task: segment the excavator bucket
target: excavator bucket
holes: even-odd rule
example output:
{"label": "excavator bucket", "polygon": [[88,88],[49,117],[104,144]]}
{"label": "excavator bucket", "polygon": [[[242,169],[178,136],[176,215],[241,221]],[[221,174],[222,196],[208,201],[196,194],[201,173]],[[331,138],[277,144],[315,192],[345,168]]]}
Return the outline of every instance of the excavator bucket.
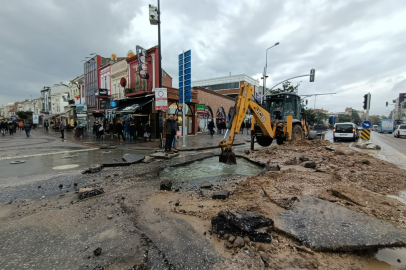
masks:
{"label": "excavator bucket", "polygon": [[219,162],[224,163],[230,165],[232,165],[237,164],[236,159],[235,153],[230,149],[228,150],[229,149],[223,150],[222,148],[222,152],[219,157]]}

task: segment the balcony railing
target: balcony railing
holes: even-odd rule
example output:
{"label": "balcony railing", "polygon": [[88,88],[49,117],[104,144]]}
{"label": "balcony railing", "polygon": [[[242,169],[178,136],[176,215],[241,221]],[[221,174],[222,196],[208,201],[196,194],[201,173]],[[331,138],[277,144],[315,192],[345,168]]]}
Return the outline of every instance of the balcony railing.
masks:
{"label": "balcony railing", "polygon": [[128,89],[126,89],[126,95],[134,93],[143,92],[152,92],[152,81],[141,81],[139,82],[131,82]]}
{"label": "balcony railing", "polygon": [[116,100],[125,99],[126,98],[124,94],[124,91],[121,92],[123,93],[113,94],[112,93],[111,98],[112,100]]}

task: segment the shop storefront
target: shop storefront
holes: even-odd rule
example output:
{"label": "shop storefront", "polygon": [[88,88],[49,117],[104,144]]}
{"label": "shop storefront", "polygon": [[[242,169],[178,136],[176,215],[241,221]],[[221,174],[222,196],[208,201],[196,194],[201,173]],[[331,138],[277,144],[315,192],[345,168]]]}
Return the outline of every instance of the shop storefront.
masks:
{"label": "shop storefront", "polygon": [[148,123],[150,126],[149,130],[151,131],[151,138],[156,138],[154,133],[155,129],[153,123],[156,116],[153,112],[152,107],[154,105],[154,101],[152,97],[139,97],[141,98],[131,99],[126,101],[120,102],[120,106],[112,110],[108,110],[108,118],[113,124],[115,133],[117,121],[118,122],[128,121],[136,126],[136,137],[143,137],[145,125]]}
{"label": "shop storefront", "polygon": [[[189,105],[187,104],[186,103],[185,122],[185,126],[186,134],[189,135],[195,134],[194,129],[194,118],[195,118]],[[167,114],[173,114],[177,115],[177,117],[180,129],[183,135],[182,129],[183,127],[183,111],[182,113],[183,104],[181,103],[179,104],[174,102],[168,107],[168,111]]]}

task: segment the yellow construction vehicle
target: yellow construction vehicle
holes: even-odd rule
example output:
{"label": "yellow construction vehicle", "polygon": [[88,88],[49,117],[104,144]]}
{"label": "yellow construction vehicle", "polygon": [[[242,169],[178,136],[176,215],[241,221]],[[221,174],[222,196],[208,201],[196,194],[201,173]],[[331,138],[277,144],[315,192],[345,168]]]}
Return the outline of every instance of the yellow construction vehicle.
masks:
{"label": "yellow construction vehicle", "polygon": [[245,84],[240,87],[238,98],[235,107],[234,114],[231,121],[232,123],[228,140],[222,140],[219,145],[222,150],[219,161],[228,164],[236,164],[236,160],[235,155],[232,151],[232,145],[234,140],[235,134],[240,131],[241,125],[245,118],[248,108],[253,116],[251,119],[251,140],[253,145],[255,137],[258,144],[262,146],[269,146],[275,138],[279,145],[286,141],[300,140],[305,138],[312,139],[316,138],[316,132],[308,130],[301,104],[301,97],[292,93],[284,93],[269,95],[265,97],[262,106],[252,99],[253,88],[250,84]]}

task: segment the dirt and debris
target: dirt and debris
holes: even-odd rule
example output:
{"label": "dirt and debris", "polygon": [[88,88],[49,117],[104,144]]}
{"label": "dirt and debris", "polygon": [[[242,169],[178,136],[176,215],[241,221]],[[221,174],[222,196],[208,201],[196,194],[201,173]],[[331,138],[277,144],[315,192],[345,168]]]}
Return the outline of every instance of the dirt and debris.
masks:
{"label": "dirt and debris", "polygon": [[[219,212],[231,209],[247,210],[271,219],[296,206],[301,202],[303,196],[312,196],[359,213],[385,221],[399,228],[406,229],[406,205],[385,195],[393,194],[397,195],[399,190],[406,189],[406,172],[392,164],[372,157],[367,154],[354,150],[343,144],[335,144],[322,140],[306,141],[302,140],[280,146],[273,146],[244,155],[253,161],[280,167],[280,171],[267,171],[257,176],[250,176],[237,181],[231,180],[218,188],[230,191],[230,196],[224,201],[214,200],[206,194],[199,192],[195,193],[182,191],[178,193],[157,194],[158,199],[176,201],[182,198],[182,204],[171,211],[189,221],[192,217],[207,222],[218,216]],[[245,242],[244,248],[236,248],[229,240],[230,236],[237,236],[237,234],[227,233],[218,234],[218,238],[211,241],[218,251],[232,256],[244,250],[259,252],[267,270],[268,269],[304,268],[311,269],[364,269],[373,258],[376,252],[374,248],[364,251],[338,252],[319,252],[297,245],[296,240],[279,232],[270,230],[272,241],[268,244],[261,244],[251,239]],[[313,166],[304,167],[310,161]]]}

